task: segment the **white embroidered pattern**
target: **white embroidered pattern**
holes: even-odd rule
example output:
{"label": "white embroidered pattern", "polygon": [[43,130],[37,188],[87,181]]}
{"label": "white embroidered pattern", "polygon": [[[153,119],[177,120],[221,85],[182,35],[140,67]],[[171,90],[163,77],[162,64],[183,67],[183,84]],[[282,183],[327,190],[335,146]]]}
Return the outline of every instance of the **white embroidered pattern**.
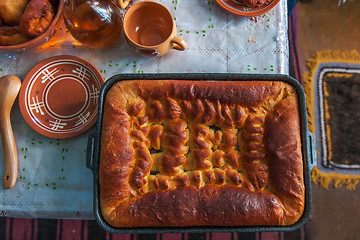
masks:
{"label": "white embroidered pattern", "polygon": [[66,127],[67,123],[63,122],[60,121],[62,120],[57,120],[53,121],[51,120],[48,122],[50,122],[49,126],[50,126],[52,130],[54,130],[63,129],[65,125]]}
{"label": "white embroidered pattern", "polygon": [[79,114],[78,118],[80,119],[76,122],[76,125],[80,124],[84,124],[88,122],[88,119],[90,115],[90,112],[87,112],[85,115]]}
{"label": "white embroidered pattern", "polygon": [[44,115],[44,111],[43,113],[42,108],[43,107],[45,106],[44,102],[41,101],[41,103],[38,99],[38,96],[34,97],[36,98],[32,97],[32,101],[33,103],[29,105],[30,111],[35,110],[36,113],[41,113],[39,114]]}
{"label": "white embroidered pattern", "polygon": [[87,72],[87,69],[81,66],[79,67],[74,70],[71,71],[75,74],[76,74],[78,75],[76,76],[82,80],[86,79],[87,80],[88,80],[90,76]]}
{"label": "white embroidered pattern", "polygon": [[99,95],[99,91],[100,93],[99,89],[92,84],[92,91],[90,93],[90,97],[93,101],[94,104],[97,104]]}
{"label": "white embroidered pattern", "polygon": [[58,72],[60,71],[56,68],[55,68],[52,70],[50,72],[48,68],[45,69],[41,72],[41,74],[45,75],[40,78],[42,79],[41,83],[45,83],[47,80],[51,81],[55,79],[54,75]]}

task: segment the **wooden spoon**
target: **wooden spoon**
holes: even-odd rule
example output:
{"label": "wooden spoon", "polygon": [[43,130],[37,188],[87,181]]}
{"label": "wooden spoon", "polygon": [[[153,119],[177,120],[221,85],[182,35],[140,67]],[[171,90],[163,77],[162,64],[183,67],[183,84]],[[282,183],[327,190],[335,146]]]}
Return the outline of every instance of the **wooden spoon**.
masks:
{"label": "wooden spoon", "polygon": [[0,78],[0,131],[2,142],[4,154],[4,171],[3,188],[8,189],[12,188],[16,182],[18,170],[18,163],[16,146],[11,125],[10,117],[10,113],[11,109],[20,89],[21,85],[21,80],[17,76],[11,75],[7,75]]}

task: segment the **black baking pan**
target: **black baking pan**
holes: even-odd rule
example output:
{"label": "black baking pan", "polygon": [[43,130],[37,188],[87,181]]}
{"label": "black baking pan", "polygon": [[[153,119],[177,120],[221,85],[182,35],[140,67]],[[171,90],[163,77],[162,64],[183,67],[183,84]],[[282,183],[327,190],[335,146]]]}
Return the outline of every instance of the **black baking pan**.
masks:
{"label": "black baking pan", "polygon": [[[316,164],[316,150],[315,137],[309,130],[307,126],[307,121],[306,104],[304,90],[297,80],[286,75],[279,75],[275,74],[271,75],[245,74],[120,74],[112,77],[105,82],[101,89],[99,97],[98,117],[95,132],[90,135],[88,140],[87,159],[87,166],[93,173],[93,196],[94,216],[100,226],[105,230],[112,233],[122,234],[135,233],[193,233],[216,232],[265,232],[292,231],[299,228],[304,225],[310,216],[311,208],[311,170]],[[99,193],[99,173],[100,145],[102,122],[103,106],[107,92],[115,83],[125,80],[138,80],[136,79],[149,80],[170,80],[213,81],[280,81],[288,83],[296,89],[297,93],[301,119],[301,128],[303,152],[305,192],[305,207],[304,212],[300,219],[293,225],[281,226],[249,226],[229,227],[215,226],[177,227],[151,228],[147,227],[139,228],[116,228],[108,224],[102,216],[100,208]]]}

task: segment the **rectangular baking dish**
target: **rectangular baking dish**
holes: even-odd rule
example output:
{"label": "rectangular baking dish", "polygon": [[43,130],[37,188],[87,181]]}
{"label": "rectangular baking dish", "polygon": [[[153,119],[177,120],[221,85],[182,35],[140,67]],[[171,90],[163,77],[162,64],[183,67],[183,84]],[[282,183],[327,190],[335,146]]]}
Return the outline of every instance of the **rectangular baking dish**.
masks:
{"label": "rectangular baking dish", "polygon": [[[307,126],[307,121],[306,104],[304,90],[297,80],[289,76],[285,75],[232,74],[119,74],[108,79],[102,87],[99,96],[98,117],[95,131],[88,137],[87,160],[87,167],[93,172],[93,206],[94,216],[99,225],[105,230],[112,233],[122,234],[135,233],[186,233],[221,232],[263,232],[292,231],[299,228],[304,225],[310,216],[311,208],[311,171],[316,165],[316,150],[315,137],[309,130]],[[302,216],[295,224],[287,226],[264,226],[214,227],[185,227],[143,228],[117,228],[113,227],[106,222],[102,216],[100,208],[99,187],[99,169],[100,151],[101,131],[102,127],[103,107],[107,92],[115,83],[125,80],[139,80],[149,80],[163,80],[167,79],[174,80],[211,81],[281,81],[289,84],[295,88],[297,92],[300,113],[300,117],[302,148],[304,167],[305,199],[305,208]]]}

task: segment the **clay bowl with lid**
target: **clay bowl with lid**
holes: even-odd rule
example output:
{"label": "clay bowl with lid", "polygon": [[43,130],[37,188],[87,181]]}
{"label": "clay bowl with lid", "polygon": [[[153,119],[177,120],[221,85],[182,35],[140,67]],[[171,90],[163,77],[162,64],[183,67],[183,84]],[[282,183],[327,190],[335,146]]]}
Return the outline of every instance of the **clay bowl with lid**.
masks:
{"label": "clay bowl with lid", "polygon": [[227,11],[228,11],[237,15],[244,16],[249,16],[249,17],[262,15],[268,12],[274,8],[280,1],[281,0],[270,0],[265,3],[265,4],[258,6],[253,7],[249,7],[242,3],[241,0],[216,0],[217,3],[223,8]]}
{"label": "clay bowl with lid", "polygon": [[19,44],[4,46],[5,45],[0,45],[0,51],[21,51],[41,46],[47,42],[54,36],[56,32],[60,27],[63,21],[62,15],[63,13],[64,4],[64,0],[60,0],[56,1],[49,1],[52,3],[55,13],[54,17],[52,21],[48,27],[41,35],[34,37],[27,41]]}

